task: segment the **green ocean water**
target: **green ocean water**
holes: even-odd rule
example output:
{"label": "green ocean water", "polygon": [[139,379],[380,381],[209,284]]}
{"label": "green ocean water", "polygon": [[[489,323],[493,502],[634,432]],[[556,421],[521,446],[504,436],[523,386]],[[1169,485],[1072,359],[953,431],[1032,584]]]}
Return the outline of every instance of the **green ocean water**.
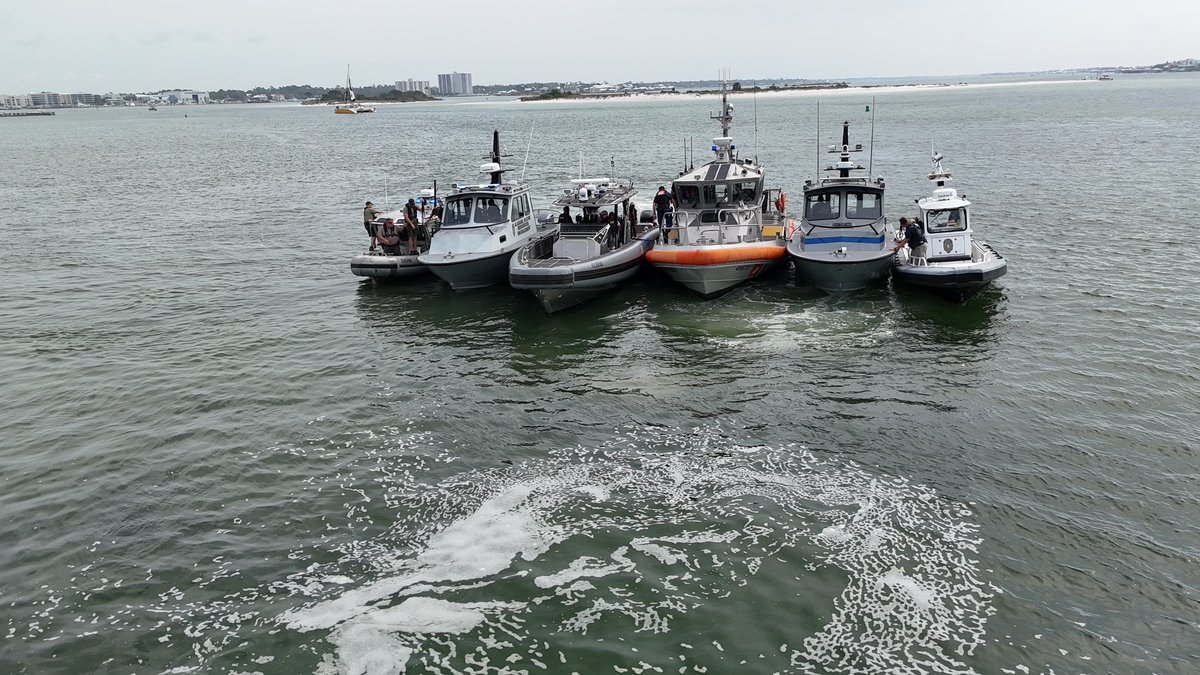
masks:
{"label": "green ocean water", "polygon": [[0,673],[614,673],[1192,673],[1200,662],[1198,449],[1200,445],[1199,253],[1194,240],[1200,77],[1163,75],[1088,82],[822,92],[819,140],[815,96],[735,98],[734,138],[796,202],[842,119],[866,145],[875,97],[873,169],[888,180],[888,218],[913,215],[935,145],[974,206],[973,227],[1009,260],[1010,274],[964,307],[891,284],[836,298],[796,282],[786,269],[706,303],[654,273],[573,311],[547,316],[532,296],[501,287],[458,295],[433,278],[382,285],[351,276],[347,258],[366,247],[357,209],[367,199],[397,203],[433,181],[472,180],[498,128],[512,168],[545,207],[580,169],[634,179],[644,203],[681,168],[688,136],[701,163],[715,128],[715,98],[531,104],[492,100],[384,106],[375,115],[337,116],[330,109],[280,105],[84,110],[0,122]]}

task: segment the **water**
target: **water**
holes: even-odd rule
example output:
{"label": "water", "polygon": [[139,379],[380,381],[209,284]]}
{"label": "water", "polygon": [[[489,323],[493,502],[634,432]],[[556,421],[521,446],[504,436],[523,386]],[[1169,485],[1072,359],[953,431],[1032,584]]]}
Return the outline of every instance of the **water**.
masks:
{"label": "water", "polygon": [[[432,279],[384,286],[350,276],[346,259],[365,245],[357,214],[365,199],[397,201],[429,183],[473,178],[495,127],[543,206],[577,173],[581,150],[592,172],[634,177],[645,199],[682,164],[682,136],[691,134],[702,162],[716,101],[384,105],[375,116],[336,116],[328,109],[256,106],[77,111],[1,123],[0,251],[0,457],[0,672],[552,672],[951,672],[1191,672],[1199,661],[1197,449],[1200,445],[1197,253],[1192,234],[1200,78],[1149,75],[1099,82],[822,93],[823,143],[849,118],[856,142],[869,140],[869,97],[876,96],[875,167],[888,181],[890,218],[914,213],[909,199],[924,195],[931,142],[975,205],[975,226],[1010,262],[1010,274],[965,307],[889,285],[838,299],[795,284],[786,270],[707,303],[653,275],[563,315],[546,316],[531,296],[499,288],[457,295]],[[735,137],[794,198],[815,167],[815,97],[736,99]]]}

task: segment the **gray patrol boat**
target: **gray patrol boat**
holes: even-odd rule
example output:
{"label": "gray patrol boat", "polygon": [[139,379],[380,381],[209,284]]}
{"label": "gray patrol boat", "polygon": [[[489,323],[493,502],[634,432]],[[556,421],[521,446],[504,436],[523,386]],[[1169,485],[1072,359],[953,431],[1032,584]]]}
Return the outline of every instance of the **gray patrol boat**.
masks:
{"label": "gray patrol boat", "polygon": [[621,284],[636,274],[643,263],[645,256],[659,236],[659,229],[651,223],[639,223],[632,199],[637,194],[631,183],[622,184],[606,178],[581,179],[572,180],[573,187],[565,190],[554,204],[563,211],[557,217],[559,231],[526,245],[513,256],[509,266],[509,281],[514,288],[532,291],[547,311],[552,313],[579,304]]}
{"label": "gray patrol boat", "polygon": [[502,175],[499,133],[494,131],[491,161],[480,166],[480,173],[489,177],[489,182],[477,185],[455,185],[445,200],[442,227],[432,237],[428,251],[418,256],[419,262],[458,291],[487,287],[505,281],[508,276],[509,261],[515,252],[531,241],[554,233],[558,227],[556,223],[538,223],[531,206],[528,185],[515,181],[502,181]]}

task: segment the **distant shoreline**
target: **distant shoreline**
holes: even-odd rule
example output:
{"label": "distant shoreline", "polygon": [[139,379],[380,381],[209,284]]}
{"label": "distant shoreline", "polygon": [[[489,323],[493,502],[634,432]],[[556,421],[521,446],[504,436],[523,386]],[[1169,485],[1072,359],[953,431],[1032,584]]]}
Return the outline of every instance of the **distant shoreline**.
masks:
{"label": "distant shoreline", "polygon": [[[766,98],[806,97],[826,95],[837,96],[867,92],[915,91],[933,91],[951,88],[993,88],[1037,86],[1065,84],[1099,83],[1100,80],[1081,78],[1077,79],[1066,79],[973,83],[964,82],[954,83],[923,83],[839,86],[748,90],[729,92],[733,97],[760,96]],[[624,95],[602,96],[577,96],[540,99],[527,97],[501,102],[514,104],[579,103],[598,101],[609,103],[647,101],[681,100],[687,98],[713,97],[721,95],[719,90],[706,91],[690,91],[686,93],[631,93]]]}

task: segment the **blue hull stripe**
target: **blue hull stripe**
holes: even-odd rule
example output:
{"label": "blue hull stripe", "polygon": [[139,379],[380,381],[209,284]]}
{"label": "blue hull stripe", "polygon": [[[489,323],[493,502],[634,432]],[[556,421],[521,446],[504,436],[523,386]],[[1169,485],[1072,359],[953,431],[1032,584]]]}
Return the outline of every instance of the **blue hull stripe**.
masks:
{"label": "blue hull stripe", "polygon": [[846,236],[824,237],[807,237],[803,240],[806,246],[810,245],[844,243],[882,244],[885,238],[883,234],[876,237],[856,237]]}

